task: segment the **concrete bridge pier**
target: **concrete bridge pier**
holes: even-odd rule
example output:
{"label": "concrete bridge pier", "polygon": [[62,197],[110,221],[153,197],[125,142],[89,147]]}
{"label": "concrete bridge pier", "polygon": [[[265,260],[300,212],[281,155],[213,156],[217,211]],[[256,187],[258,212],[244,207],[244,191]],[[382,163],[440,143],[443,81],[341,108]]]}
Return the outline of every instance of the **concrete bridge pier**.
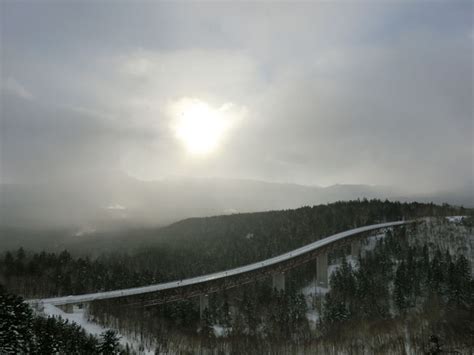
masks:
{"label": "concrete bridge pier", "polygon": [[277,290],[278,291],[284,291],[285,289],[285,275],[282,271],[281,273],[276,273],[272,275],[272,288]]}
{"label": "concrete bridge pier", "polygon": [[323,252],[317,256],[316,261],[317,265],[316,266],[316,282],[317,286],[327,288],[328,286],[328,257],[327,252]]}
{"label": "concrete bridge pier", "polygon": [[361,243],[359,240],[355,240],[351,242],[351,256],[355,258],[359,256],[360,251],[361,247]]}
{"label": "concrete bridge pier", "polygon": [[204,310],[209,308],[209,295],[207,294],[202,294],[198,297],[200,297],[199,301],[200,311],[200,317],[202,320],[203,316]]}
{"label": "concrete bridge pier", "polygon": [[66,313],[73,313],[74,305],[72,304],[66,304],[62,306],[63,311]]}
{"label": "concrete bridge pier", "polygon": [[80,303],[82,304],[78,304],[79,308],[83,310],[85,316],[87,317],[89,315],[90,305],[89,303]]}

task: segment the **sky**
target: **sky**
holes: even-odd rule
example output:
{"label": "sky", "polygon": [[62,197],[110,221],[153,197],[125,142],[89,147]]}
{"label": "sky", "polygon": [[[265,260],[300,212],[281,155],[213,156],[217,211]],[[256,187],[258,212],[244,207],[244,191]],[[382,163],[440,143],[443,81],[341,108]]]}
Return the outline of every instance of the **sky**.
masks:
{"label": "sky", "polygon": [[359,1],[261,2],[37,1],[7,1],[1,1],[1,76],[0,177],[2,182],[39,182],[76,176],[122,173],[147,181],[173,177],[203,177],[236,178],[326,186],[334,184],[364,184],[399,186],[419,191],[462,189],[473,187],[474,165],[473,150],[473,3],[469,1]]}

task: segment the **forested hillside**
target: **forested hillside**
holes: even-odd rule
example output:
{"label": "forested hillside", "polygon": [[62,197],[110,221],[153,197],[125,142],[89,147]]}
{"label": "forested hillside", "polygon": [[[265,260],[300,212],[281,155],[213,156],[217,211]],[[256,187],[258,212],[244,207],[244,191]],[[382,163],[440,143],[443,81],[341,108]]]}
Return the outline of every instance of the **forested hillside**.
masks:
{"label": "forested hillside", "polygon": [[[395,228],[365,244],[359,259],[346,262],[343,251],[335,251],[329,256],[333,267],[341,266],[332,274],[329,291],[316,288],[308,294],[307,290],[315,275],[313,262],[288,271],[286,292],[277,292],[272,289],[270,280],[262,280],[237,289],[211,295],[209,308],[200,320],[197,301],[193,299],[152,307],[118,307],[112,302],[104,301],[92,303],[87,311],[88,318],[98,323],[138,337],[144,348],[162,351],[192,351],[196,349],[237,353],[261,353],[270,349],[276,352],[318,351],[327,353],[367,351],[376,353],[426,352],[430,345],[464,351],[474,345],[471,341],[474,329],[474,285],[471,271],[473,251],[472,210],[428,204],[407,204],[362,200],[290,210],[186,220],[156,231],[156,235],[143,237],[135,248],[125,253],[109,252],[96,257],[74,256],[66,250],[60,253],[32,252],[25,248],[5,252],[0,259],[0,281],[8,291],[28,298],[75,294],[143,285],[191,276],[241,265],[276,255],[340,231],[367,224],[426,216],[437,216],[428,222],[412,227]],[[64,340],[67,335],[81,330],[61,321],[47,320],[30,312],[16,297],[4,293],[3,302],[19,308],[21,314],[12,317],[7,321],[23,329],[20,333],[44,332],[43,327],[53,334],[48,348],[61,352],[79,346],[89,347],[92,354],[106,341],[86,337],[82,332],[76,336],[77,344]],[[39,346],[34,335],[26,344],[33,349]],[[3,339],[4,347],[22,346],[22,335],[14,346]],[[445,215],[466,215],[451,222]],[[142,242],[149,247],[139,247]],[[7,320],[9,312],[2,316]]]}
{"label": "forested hillside", "polygon": [[472,210],[442,205],[392,202],[375,200],[360,200],[288,210],[189,219],[141,236],[135,236],[127,253],[105,253],[96,258],[88,257],[74,257],[66,250],[60,253],[31,253],[22,249],[4,253],[0,260],[0,279],[11,291],[26,297],[42,297],[73,294],[138,286],[178,279],[231,268],[271,257],[307,244],[332,234],[355,227],[381,222],[429,216],[472,214]]}
{"label": "forested hillside", "polygon": [[[430,244],[423,240],[423,226],[414,233],[409,233],[405,236],[390,233],[378,243],[375,249],[364,256],[355,268],[343,259],[341,267],[332,275],[330,291],[324,297],[320,323],[322,332],[326,340],[331,339],[342,348],[350,346],[357,352],[371,347],[381,353],[397,346],[397,340],[403,345],[399,350],[412,348],[412,352],[426,350],[429,336],[434,336],[440,348],[447,352],[474,349],[474,281],[472,277],[470,263],[464,254],[450,253],[450,248],[441,248],[440,243]],[[367,337],[376,334],[381,338],[371,342]],[[356,338],[365,339],[360,343],[353,343]],[[461,227],[453,234],[462,233]]]}
{"label": "forested hillside", "polygon": [[398,228],[370,238],[370,243],[365,243],[360,258],[349,263],[345,258],[333,258],[336,268],[331,277],[329,290],[304,286],[315,276],[314,264],[310,263],[287,273],[287,287],[284,293],[272,290],[270,280],[259,281],[242,288],[211,296],[209,312],[200,321],[197,302],[189,300],[144,309],[115,307],[113,302],[95,302],[90,309],[90,317],[103,324],[118,328],[123,332],[139,330],[145,344],[163,351],[191,351],[196,349],[238,353],[260,354],[269,351],[277,353],[313,353],[336,354],[366,353],[375,354],[424,354],[430,351],[442,351],[467,354],[474,349],[474,283],[468,258],[471,253],[470,244],[474,239],[471,220],[455,223],[439,218],[413,228]]}

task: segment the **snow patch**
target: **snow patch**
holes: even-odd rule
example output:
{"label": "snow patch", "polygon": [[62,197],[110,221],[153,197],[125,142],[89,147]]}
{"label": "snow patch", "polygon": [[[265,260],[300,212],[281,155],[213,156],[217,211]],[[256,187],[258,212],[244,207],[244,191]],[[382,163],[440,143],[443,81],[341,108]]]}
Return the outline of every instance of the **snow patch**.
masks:
{"label": "snow patch", "polygon": [[87,321],[87,320],[84,314],[84,310],[74,307],[74,313],[67,313],[63,311],[59,308],[51,304],[43,304],[43,313],[49,317],[61,318],[65,320],[69,320],[69,322],[73,322],[79,325],[85,329],[87,333],[98,337],[102,333],[109,329],[105,328],[97,324]]}
{"label": "snow patch", "polygon": [[366,239],[366,243],[364,243],[362,249],[365,251],[370,251],[374,249],[378,241],[384,238],[386,235],[385,233],[381,233],[374,236],[372,236]]}
{"label": "snow patch", "polygon": [[454,223],[461,223],[464,219],[465,218],[467,217],[465,216],[449,216],[445,218],[449,221],[447,222]]}
{"label": "snow patch", "polygon": [[305,287],[301,289],[301,293],[305,296],[322,295],[326,294],[329,290],[329,288],[322,287],[318,286],[316,286],[316,281],[314,280]]}
{"label": "snow patch", "polygon": [[310,324],[311,329],[315,329],[320,317],[319,313],[314,309],[307,311],[306,316]]}
{"label": "snow patch", "polygon": [[216,324],[212,326],[215,337],[224,337],[228,335],[230,331],[230,328],[225,327],[218,324]]}
{"label": "snow patch", "polygon": [[[52,317],[61,318],[70,322],[75,323],[83,328],[87,333],[98,337],[104,332],[110,329],[88,320],[85,314],[85,309],[74,306],[73,313],[67,313],[63,311],[59,308],[51,304],[45,303],[42,306],[42,313],[48,317]],[[117,334],[120,338],[119,342],[124,347],[128,344],[131,349],[136,350],[140,349],[140,343],[123,335],[119,333]],[[155,352],[146,348],[145,350],[140,352],[140,354],[151,355],[155,354]]]}

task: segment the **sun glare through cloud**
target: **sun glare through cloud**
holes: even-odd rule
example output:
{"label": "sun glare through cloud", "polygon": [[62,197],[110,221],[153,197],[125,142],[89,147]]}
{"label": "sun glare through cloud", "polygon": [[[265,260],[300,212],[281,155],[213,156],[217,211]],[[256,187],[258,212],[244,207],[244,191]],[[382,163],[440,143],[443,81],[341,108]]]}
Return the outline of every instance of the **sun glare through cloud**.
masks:
{"label": "sun glare through cloud", "polygon": [[184,98],[173,104],[172,107],[173,120],[171,126],[176,138],[181,141],[188,152],[194,155],[206,155],[215,151],[223,140],[225,134],[230,127],[232,118],[228,111],[232,105],[226,104],[216,109],[204,101],[197,99],[190,99]]}

